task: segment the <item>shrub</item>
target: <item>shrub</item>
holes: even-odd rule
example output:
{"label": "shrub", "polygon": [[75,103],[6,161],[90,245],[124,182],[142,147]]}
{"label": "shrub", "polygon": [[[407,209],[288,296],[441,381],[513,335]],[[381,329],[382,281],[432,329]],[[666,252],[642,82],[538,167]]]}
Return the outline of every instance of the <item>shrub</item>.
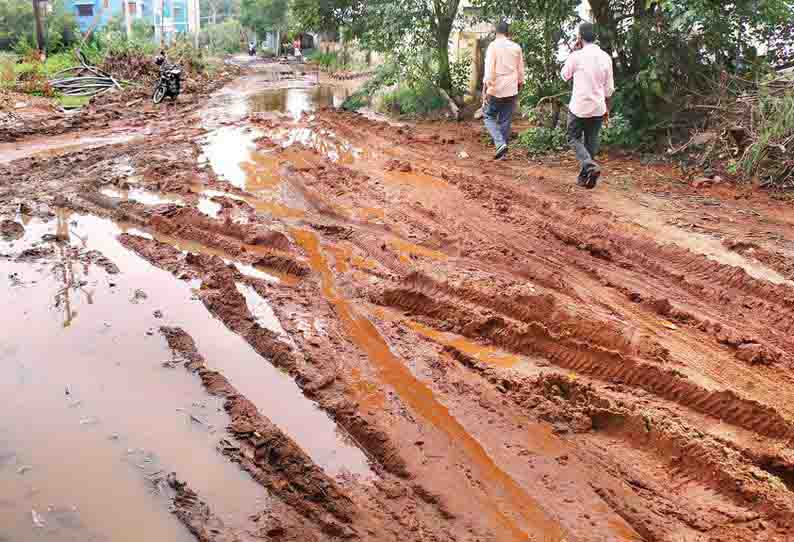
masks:
{"label": "shrub", "polygon": [[374,75],[366,81],[360,89],[346,99],[342,107],[346,110],[351,111],[356,111],[369,104],[371,97],[378,89],[392,85],[397,82],[399,74],[399,70],[395,63],[391,62],[386,62],[376,68]]}
{"label": "shrub", "polygon": [[530,155],[538,155],[561,151],[567,148],[567,140],[565,131],[560,128],[553,129],[546,127],[533,127],[519,134],[518,145],[526,149]]}
{"label": "shrub", "polygon": [[387,110],[394,114],[412,116],[424,115],[436,110],[440,109],[446,106],[446,101],[441,95],[438,89],[435,85],[425,82],[416,82],[414,83],[405,85],[390,93],[384,96],[384,105]]}
{"label": "shrub", "polygon": [[601,145],[607,147],[636,147],[640,140],[637,133],[633,131],[629,122],[622,114],[619,113],[611,115],[609,125],[603,128],[600,135]]}
{"label": "shrub", "polygon": [[218,24],[211,24],[201,30],[201,42],[209,45],[210,52],[224,54],[230,54],[240,51],[241,45],[241,35],[242,27],[237,19],[230,19]]}
{"label": "shrub", "polygon": [[467,54],[461,59],[450,63],[450,75],[452,83],[452,90],[454,95],[459,96],[465,95],[469,89],[469,84],[472,68],[472,60],[469,54]]}

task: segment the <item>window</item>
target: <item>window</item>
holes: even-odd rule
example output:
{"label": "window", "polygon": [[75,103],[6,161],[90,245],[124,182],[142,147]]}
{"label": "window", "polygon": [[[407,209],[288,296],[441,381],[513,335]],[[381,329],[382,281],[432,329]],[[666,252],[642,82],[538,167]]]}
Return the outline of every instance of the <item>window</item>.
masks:
{"label": "window", "polygon": [[94,5],[89,5],[81,4],[77,6],[77,13],[79,17],[92,17],[94,14]]}

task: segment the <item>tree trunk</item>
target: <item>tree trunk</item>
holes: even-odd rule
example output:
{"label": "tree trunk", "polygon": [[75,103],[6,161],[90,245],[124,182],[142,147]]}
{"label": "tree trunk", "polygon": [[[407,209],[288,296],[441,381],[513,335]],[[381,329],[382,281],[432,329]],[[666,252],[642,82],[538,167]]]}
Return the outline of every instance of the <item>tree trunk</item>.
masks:
{"label": "tree trunk", "polygon": [[439,23],[436,35],[437,42],[436,45],[436,51],[439,68],[439,87],[451,94],[454,94],[451,79],[449,57],[449,39],[451,34],[454,17],[450,19],[439,17]]}
{"label": "tree trunk", "polygon": [[43,27],[41,8],[38,0],[33,0],[33,8],[34,12],[36,33],[37,46],[41,57],[46,54],[46,46]]}

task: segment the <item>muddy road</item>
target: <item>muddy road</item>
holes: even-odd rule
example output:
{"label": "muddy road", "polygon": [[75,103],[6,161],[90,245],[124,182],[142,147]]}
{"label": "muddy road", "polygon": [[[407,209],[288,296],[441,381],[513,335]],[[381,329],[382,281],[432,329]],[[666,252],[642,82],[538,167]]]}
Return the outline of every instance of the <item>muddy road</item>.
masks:
{"label": "muddy road", "polygon": [[273,66],[255,66],[199,106],[165,111],[159,120],[143,105],[146,122],[6,143],[0,158],[0,323],[0,541],[254,541],[258,540],[509,541],[781,541],[794,539],[794,384],[790,375],[794,351],[794,222],[789,207],[762,194],[720,187],[692,188],[666,169],[617,158],[606,161],[604,182],[593,192],[573,187],[573,163],[535,164],[515,156],[495,167],[477,124],[406,125],[335,111],[349,90],[297,73],[274,73]]}

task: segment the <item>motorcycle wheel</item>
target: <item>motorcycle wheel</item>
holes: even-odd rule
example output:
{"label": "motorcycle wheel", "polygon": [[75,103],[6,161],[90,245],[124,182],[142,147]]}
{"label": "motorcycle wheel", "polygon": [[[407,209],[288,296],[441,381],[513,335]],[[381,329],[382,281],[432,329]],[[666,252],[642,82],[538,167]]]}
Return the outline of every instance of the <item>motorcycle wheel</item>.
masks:
{"label": "motorcycle wheel", "polygon": [[160,104],[164,98],[166,93],[166,88],[162,85],[158,85],[153,95],[152,99],[154,104]]}

